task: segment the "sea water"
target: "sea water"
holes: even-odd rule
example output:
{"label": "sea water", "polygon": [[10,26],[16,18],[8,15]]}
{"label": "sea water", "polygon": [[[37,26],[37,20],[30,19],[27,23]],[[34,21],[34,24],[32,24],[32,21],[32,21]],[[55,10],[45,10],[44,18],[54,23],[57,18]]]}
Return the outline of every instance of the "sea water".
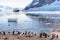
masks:
{"label": "sea water", "polygon": [[[41,32],[41,31],[45,32],[46,31],[50,31],[54,29],[55,29],[55,24],[51,23],[52,24],[47,24],[43,22],[41,22],[30,17],[29,17],[25,14],[20,14],[15,17],[14,18],[18,18],[17,19],[17,23],[12,22],[8,22],[8,18],[10,16],[5,15],[6,16],[1,16],[0,19],[0,31],[14,31],[12,30],[19,31],[23,31],[21,32],[26,31],[37,32]],[[13,17],[10,15],[11,18],[13,18]],[[13,16],[14,16],[14,15],[13,14]]]}

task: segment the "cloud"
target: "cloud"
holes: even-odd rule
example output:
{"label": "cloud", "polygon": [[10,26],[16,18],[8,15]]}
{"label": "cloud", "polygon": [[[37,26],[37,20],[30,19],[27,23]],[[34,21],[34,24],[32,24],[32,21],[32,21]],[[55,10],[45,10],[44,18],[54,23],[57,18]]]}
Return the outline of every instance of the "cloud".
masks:
{"label": "cloud", "polygon": [[28,4],[32,2],[32,0],[0,0],[0,5],[13,7],[14,8],[18,8],[16,7],[20,8],[23,8],[27,6]]}

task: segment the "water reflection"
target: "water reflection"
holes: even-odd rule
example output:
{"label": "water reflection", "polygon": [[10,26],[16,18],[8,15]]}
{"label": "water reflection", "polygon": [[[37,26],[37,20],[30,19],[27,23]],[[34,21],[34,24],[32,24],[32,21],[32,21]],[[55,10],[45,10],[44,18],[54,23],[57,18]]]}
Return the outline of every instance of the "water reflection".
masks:
{"label": "water reflection", "polygon": [[14,30],[25,31],[33,31],[38,32],[45,31],[49,31],[53,29],[55,29],[55,27],[54,23],[48,24],[47,24],[43,22],[38,21],[40,20],[36,20],[30,17],[25,15],[26,14],[21,14],[17,17],[18,19],[18,24],[14,26],[13,27]]}
{"label": "water reflection", "polygon": [[[13,18],[17,18],[17,23],[14,23],[14,22],[8,22],[8,16],[6,21],[7,21],[7,23],[6,22],[3,24],[0,25],[0,30],[8,30],[8,31],[11,31],[11,30],[19,30],[19,31],[35,31],[35,32],[41,32],[41,31],[51,31],[51,30],[54,30],[57,27],[57,23],[50,23],[50,24],[47,24],[38,20],[36,20],[28,16],[26,14],[20,14],[17,16]],[[6,23],[6,24],[5,23]],[[60,24],[60,23],[59,23]],[[56,25],[55,24],[56,24]]]}

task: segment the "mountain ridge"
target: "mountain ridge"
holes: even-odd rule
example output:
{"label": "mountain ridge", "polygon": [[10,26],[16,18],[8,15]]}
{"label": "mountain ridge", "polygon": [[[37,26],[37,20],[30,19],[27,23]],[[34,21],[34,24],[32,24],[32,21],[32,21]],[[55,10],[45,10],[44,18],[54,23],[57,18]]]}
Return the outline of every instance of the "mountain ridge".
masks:
{"label": "mountain ridge", "polygon": [[[33,5],[32,3],[22,10],[25,10],[25,11],[59,11],[60,10],[59,7],[60,7],[60,0],[53,0],[53,2],[47,4],[46,2],[45,5],[42,4],[42,6],[38,5],[39,6],[31,7]],[[51,0],[52,1],[52,0]],[[42,2],[43,2],[43,1]]]}

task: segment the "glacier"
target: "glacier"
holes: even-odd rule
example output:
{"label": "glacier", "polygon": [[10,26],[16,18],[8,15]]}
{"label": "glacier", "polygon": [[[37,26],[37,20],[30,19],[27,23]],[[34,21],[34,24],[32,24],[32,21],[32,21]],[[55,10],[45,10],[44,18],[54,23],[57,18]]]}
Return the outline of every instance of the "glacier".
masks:
{"label": "glacier", "polygon": [[56,1],[50,4],[47,4],[41,7],[38,7],[30,8],[27,10],[24,11],[60,11],[60,1],[56,0]]}

